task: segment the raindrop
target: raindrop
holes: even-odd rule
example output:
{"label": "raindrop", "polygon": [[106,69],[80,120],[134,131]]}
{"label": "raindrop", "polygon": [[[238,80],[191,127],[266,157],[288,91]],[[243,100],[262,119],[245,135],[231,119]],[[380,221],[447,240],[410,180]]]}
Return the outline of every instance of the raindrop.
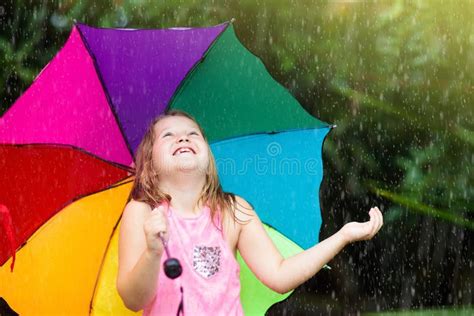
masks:
{"label": "raindrop", "polygon": [[116,15],[117,15],[116,20],[116,26],[119,27],[125,27],[128,23],[128,18],[127,18],[125,10],[124,11],[123,7],[119,7],[117,10]]}
{"label": "raindrop", "polygon": [[64,28],[68,27],[68,19],[66,16],[60,15],[55,12],[51,15],[50,20],[51,23],[54,27],[59,28]]}

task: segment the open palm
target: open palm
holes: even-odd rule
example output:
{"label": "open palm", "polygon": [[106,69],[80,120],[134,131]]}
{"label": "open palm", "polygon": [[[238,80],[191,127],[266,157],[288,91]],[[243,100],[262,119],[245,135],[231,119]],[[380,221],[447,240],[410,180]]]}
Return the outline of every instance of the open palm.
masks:
{"label": "open palm", "polygon": [[371,208],[369,212],[370,220],[365,222],[351,222],[344,225],[341,231],[349,243],[350,242],[364,240],[368,240],[374,237],[375,234],[379,231],[383,224],[383,217],[381,212],[377,207],[373,207],[375,208]]}

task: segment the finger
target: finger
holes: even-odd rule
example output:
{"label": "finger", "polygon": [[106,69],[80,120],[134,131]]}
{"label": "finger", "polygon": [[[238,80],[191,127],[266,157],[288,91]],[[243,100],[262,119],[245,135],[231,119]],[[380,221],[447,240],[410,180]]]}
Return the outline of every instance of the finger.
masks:
{"label": "finger", "polygon": [[167,226],[165,226],[159,231],[158,235],[162,240],[167,241],[169,240],[169,231]]}
{"label": "finger", "polygon": [[372,237],[375,236],[380,229],[382,225],[382,221],[383,221],[382,215],[378,207],[373,207],[372,210],[374,218],[375,223],[375,228],[372,234]]}
{"label": "finger", "polygon": [[377,227],[375,233],[379,233],[378,232],[382,226],[383,222],[383,219],[382,214],[378,207],[375,207],[374,209],[375,215],[377,219]]}
{"label": "finger", "polygon": [[153,212],[147,221],[150,226],[151,230],[156,233],[157,231],[157,227],[164,227],[166,228],[162,231],[166,231],[168,224],[168,222],[166,217],[161,211],[157,209],[157,210]]}
{"label": "finger", "polygon": [[168,202],[164,201],[158,206],[157,210],[163,215],[163,217],[167,224],[168,222],[169,210],[169,206]]}
{"label": "finger", "polygon": [[156,206],[152,211],[152,213],[161,212],[159,213],[164,213],[165,209],[165,205],[164,204],[160,204],[157,208]]}
{"label": "finger", "polygon": [[167,209],[164,205],[161,205],[155,208],[154,208],[151,214],[152,217],[157,217],[165,219],[167,219],[168,214]]}
{"label": "finger", "polygon": [[166,221],[162,213],[157,212],[151,216],[150,217],[148,220],[148,221],[151,226],[151,227],[155,227],[159,225],[166,225]]}
{"label": "finger", "polygon": [[363,241],[364,240],[370,239],[371,231],[372,233],[374,223],[373,222],[373,216],[371,212],[372,211],[369,211],[369,215],[370,219],[362,224],[365,224],[362,226],[364,231],[364,235],[360,237]]}
{"label": "finger", "polygon": [[379,220],[375,209],[373,208],[371,208],[370,211],[370,215],[372,224],[372,228],[369,236],[370,240],[376,233],[378,228],[379,222]]}
{"label": "finger", "polygon": [[369,239],[370,239],[373,237],[376,231],[377,227],[377,218],[375,215],[374,209],[372,207],[369,212],[370,216],[371,230],[370,228]]}
{"label": "finger", "polygon": [[149,221],[153,221],[157,219],[158,218],[162,218],[163,216],[163,214],[162,207],[158,206],[158,207],[153,208],[151,212],[148,215],[148,219]]}
{"label": "finger", "polygon": [[168,235],[168,228],[164,225],[162,223],[153,227],[151,231],[152,234],[157,237],[161,237],[167,239]]}
{"label": "finger", "polygon": [[167,205],[162,203],[157,209],[156,219],[161,227],[162,227],[158,233],[164,240],[168,240],[169,236],[169,230],[168,232],[169,225],[168,220]]}
{"label": "finger", "polygon": [[380,211],[377,207],[373,207],[375,208],[372,208],[373,215],[374,217],[375,222],[376,220],[376,224],[377,230],[381,224],[381,215],[380,217],[381,213]]}
{"label": "finger", "polygon": [[379,226],[378,230],[380,230],[383,225],[383,215],[381,211],[377,208],[379,220]]}
{"label": "finger", "polygon": [[156,227],[161,225],[166,226],[166,221],[164,215],[158,212],[157,212],[153,214],[146,220],[146,223],[151,227]]}

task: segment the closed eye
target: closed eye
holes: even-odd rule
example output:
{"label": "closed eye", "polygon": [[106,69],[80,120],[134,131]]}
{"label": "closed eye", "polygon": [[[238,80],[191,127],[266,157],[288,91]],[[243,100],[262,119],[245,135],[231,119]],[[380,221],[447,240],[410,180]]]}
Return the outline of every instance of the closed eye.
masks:
{"label": "closed eye", "polygon": [[190,135],[195,135],[199,136],[199,133],[195,131],[193,131],[188,134]]}
{"label": "closed eye", "polygon": [[166,132],[162,137],[164,138],[165,137],[174,135],[170,132]]}

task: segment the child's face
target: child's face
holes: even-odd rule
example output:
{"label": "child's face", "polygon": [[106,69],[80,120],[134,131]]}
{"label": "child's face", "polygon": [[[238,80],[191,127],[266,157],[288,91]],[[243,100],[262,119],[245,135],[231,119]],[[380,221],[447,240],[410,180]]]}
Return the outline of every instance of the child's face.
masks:
{"label": "child's face", "polygon": [[190,119],[180,116],[171,116],[163,119],[154,125],[155,138],[152,155],[153,161],[153,166],[160,177],[173,172],[180,171],[206,173],[209,163],[208,145],[200,131],[198,125]]}

